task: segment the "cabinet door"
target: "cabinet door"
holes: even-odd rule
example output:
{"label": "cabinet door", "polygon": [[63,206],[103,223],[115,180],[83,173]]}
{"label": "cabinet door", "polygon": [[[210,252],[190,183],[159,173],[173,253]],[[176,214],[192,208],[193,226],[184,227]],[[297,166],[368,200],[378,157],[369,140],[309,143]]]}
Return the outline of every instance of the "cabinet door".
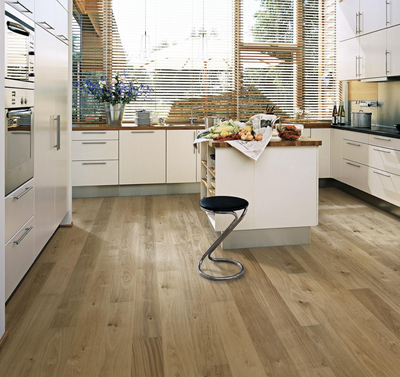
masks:
{"label": "cabinet door", "polygon": [[120,175],[120,184],[144,184],[165,183],[165,167],[166,159],[165,146],[166,142],[165,137],[165,130],[151,130],[135,131],[125,130],[120,132],[120,149],[119,153]]}
{"label": "cabinet door", "polygon": [[360,78],[370,78],[386,76],[386,30],[382,30],[380,31],[361,36],[360,38],[360,69],[359,74]]}
{"label": "cabinet door", "polygon": [[35,0],[35,22],[42,27],[50,32],[54,33],[55,27],[55,0]]}
{"label": "cabinet door", "polygon": [[387,3],[387,11],[386,15],[387,19],[387,26],[391,26],[398,25],[400,24],[400,2],[397,0],[388,0]]}
{"label": "cabinet door", "polygon": [[359,0],[344,0],[337,2],[337,40],[340,41],[355,37],[357,35],[358,23]]}
{"label": "cabinet door", "polygon": [[62,40],[66,43],[68,42],[68,13],[60,3],[56,1],[55,4],[55,11],[54,15],[55,21],[54,25],[55,29],[54,33],[57,37],[58,38]]}
{"label": "cabinet door", "polygon": [[[59,144],[58,148],[54,148],[55,178],[55,220],[57,227],[68,212],[68,201],[69,193],[68,189],[70,161],[70,152],[69,129],[70,123],[68,117],[68,92],[68,46],[53,37],[56,48],[55,51],[56,58],[55,65],[55,120],[55,145]],[[61,122],[58,129],[58,121]],[[59,139],[56,138],[59,131]]]}
{"label": "cabinet door", "polygon": [[342,182],[347,184],[358,189],[369,193],[370,192],[368,180],[368,166],[357,163],[343,159],[342,162],[342,168],[343,176]]}
{"label": "cabinet door", "polygon": [[353,80],[358,79],[359,63],[358,57],[359,55],[359,38],[355,38],[346,41],[340,42],[338,44],[337,62],[338,66],[338,80]]}
{"label": "cabinet door", "polygon": [[201,145],[199,144],[197,144],[197,159],[196,176],[196,182],[201,182],[201,170],[202,172],[201,165],[202,167],[201,158]]}
{"label": "cabinet door", "polygon": [[197,163],[197,151],[193,144],[194,139],[196,135],[196,131],[188,130],[168,130],[167,135],[167,183],[176,183],[197,182],[197,176],[196,171]]}
{"label": "cabinet door", "polygon": [[330,129],[329,128],[325,129],[311,129],[311,137],[314,139],[322,140],[322,144],[319,148],[319,178],[331,178],[331,174],[330,145]]}
{"label": "cabinet door", "polygon": [[342,172],[343,150],[343,130],[333,129],[331,131],[331,174],[333,178],[337,180],[342,181]]}
{"label": "cabinet door", "polygon": [[386,0],[360,0],[360,8],[359,25],[359,29],[361,34],[368,33],[382,29],[386,27]]}
{"label": "cabinet door", "polygon": [[13,7],[31,19],[34,20],[34,0],[24,0],[14,1],[16,0],[8,1],[9,0],[5,1],[5,2]]}
{"label": "cabinet door", "polygon": [[54,186],[55,164],[54,166],[55,147],[54,117],[55,111],[55,73],[54,69],[55,51],[55,47],[54,42],[57,40],[49,33],[40,27],[36,27],[36,51],[35,60],[36,64],[35,81],[35,108],[34,131],[34,163],[35,189],[36,251],[40,252],[47,242],[55,230]]}
{"label": "cabinet door", "polygon": [[400,25],[387,29],[387,76],[400,76],[400,37],[399,39],[400,31]]}

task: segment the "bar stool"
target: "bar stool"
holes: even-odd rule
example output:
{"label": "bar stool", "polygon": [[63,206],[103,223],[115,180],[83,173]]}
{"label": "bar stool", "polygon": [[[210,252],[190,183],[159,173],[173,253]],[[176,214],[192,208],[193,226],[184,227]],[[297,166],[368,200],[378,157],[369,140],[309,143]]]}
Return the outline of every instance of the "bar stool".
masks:
{"label": "bar stool", "polygon": [[[236,197],[226,196],[215,196],[213,197],[207,197],[200,200],[200,206],[203,211],[218,214],[230,214],[234,216],[234,220],[232,222],[210,247],[202,257],[198,264],[198,273],[204,278],[217,281],[230,280],[240,277],[244,272],[244,266],[239,262],[231,259],[223,258],[215,258],[211,256],[212,253],[234,229],[243,219],[247,211],[249,203],[244,199]],[[225,262],[237,265],[241,269],[238,273],[234,275],[223,277],[217,277],[206,274],[201,270],[201,266],[204,260],[207,256],[212,262]],[[242,215],[241,213],[240,218],[236,212],[241,210],[243,210]]]}

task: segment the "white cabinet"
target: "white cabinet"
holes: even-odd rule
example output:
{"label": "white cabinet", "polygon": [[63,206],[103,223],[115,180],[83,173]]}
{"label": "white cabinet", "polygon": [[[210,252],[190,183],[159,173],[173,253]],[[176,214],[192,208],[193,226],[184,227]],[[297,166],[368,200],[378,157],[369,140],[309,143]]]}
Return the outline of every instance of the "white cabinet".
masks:
{"label": "white cabinet", "polygon": [[[360,7],[358,19],[359,27],[359,34],[370,33],[382,29],[386,28],[386,0],[360,0]],[[346,0],[344,1],[350,1]]]}
{"label": "white cabinet", "polygon": [[113,160],[118,160],[119,148],[118,144],[118,140],[88,140],[86,141],[72,141],[72,155],[74,161]]}
{"label": "white cabinet", "polygon": [[343,165],[342,170],[342,181],[347,184],[358,189],[369,193],[368,176],[368,166],[366,166],[356,162],[343,159],[342,162]]}
{"label": "white cabinet", "polygon": [[54,33],[55,29],[55,0],[35,0],[35,22],[42,27],[52,33]]}
{"label": "white cabinet", "polygon": [[196,131],[190,130],[168,130],[167,135],[167,183],[182,183],[197,182],[197,148],[192,144],[196,136]]}
{"label": "white cabinet", "polygon": [[[387,29],[387,76],[400,76],[400,25],[393,27]],[[400,1],[398,5],[400,9]]]}
{"label": "white cabinet", "polygon": [[35,136],[34,140],[35,166],[35,193],[36,253],[40,252],[52,235],[68,211],[69,152],[69,138],[68,99],[68,47],[39,26],[36,30],[36,52],[35,59],[36,67],[35,90]]}
{"label": "white cabinet", "polygon": [[396,0],[388,0],[387,3],[387,26],[391,26],[398,25],[400,24],[400,1]]}
{"label": "white cabinet", "polygon": [[118,160],[100,160],[96,161],[72,161],[72,186],[94,186],[117,185],[119,180],[118,173]]}
{"label": "white cabinet", "polygon": [[400,176],[373,168],[370,167],[368,177],[369,181],[369,185],[371,194],[379,198],[389,202],[395,205],[400,206]]}
{"label": "white cabinet", "polygon": [[360,163],[368,166],[368,162],[369,148],[368,144],[364,144],[359,142],[347,140],[343,140],[343,158],[352,161]]}
{"label": "white cabinet", "polygon": [[143,184],[166,183],[165,167],[166,161],[166,130],[141,130],[135,131],[127,130],[119,131],[120,135],[120,145],[119,156],[120,176],[119,183],[127,185],[130,184]]}
{"label": "white cabinet", "polygon": [[359,26],[358,25],[359,8],[360,8],[359,0],[346,0],[342,1],[337,1],[337,37],[338,41],[341,41],[355,37],[358,33]]}
{"label": "white cabinet", "polygon": [[339,80],[351,80],[358,79],[359,72],[360,68],[359,55],[359,38],[355,38],[338,43],[337,64],[337,74]]}
{"label": "white cabinet", "polygon": [[[10,5],[31,19],[34,20],[35,0],[17,0],[19,1],[14,0],[8,1],[10,0],[6,0],[5,3]],[[39,1],[41,0],[37,0],[35,1]]]}
{"label": "white cabinet", "polygon": [[54,6],[54,29],[55,27],[54,33],[59,39],[65,42],[68,42],[68,13],[67,11],[59,2],[55,1]]}
{"label": "white cabinet", "polygon": [[331,176],[330,145],[330,128],[324,129],[311,129],[311,137],[322,141],[322,145],[319,148],[319,178],[330,178]]}
{"label": "white cabinet", "polygon": [[35,258],[35,227],[34,218],[31,218],[9,242],[5,245],[5,299],[8,299],[32,264]]}
{"label": "white cabinet", "polygon": [[337,180],[342,181],[342,175],[343,145],[343,131],[338,129],[332,129],[331,132],[331,177]]}
{"label": "white cabinet", "polygon": [[364,35],[359,38],[360,44],[359,72],[358,73],[359,78],[370,78],[386,76],[386,30],[383,30]]}

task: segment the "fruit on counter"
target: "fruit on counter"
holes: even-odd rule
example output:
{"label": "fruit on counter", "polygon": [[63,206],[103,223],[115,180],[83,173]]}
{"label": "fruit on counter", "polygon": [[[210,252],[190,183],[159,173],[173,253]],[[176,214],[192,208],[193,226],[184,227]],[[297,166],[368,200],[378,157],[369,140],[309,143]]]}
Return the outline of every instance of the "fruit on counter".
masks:
{"label": "fruit on counter", "polygon": [[256,141],[261,141],[263,139],[263,135],[259,133],[259,134],[256,135],[255,138]]}
{"label": "fruit on counter", "polygon": [[252,128],[249,124],[248,126],[246,126],[245,130],[249,132],[253,131],[252,130]]}
{"label": "fruit on counter", "polygon": [[229,131],[225,130],[223,131],[222,131],[220,135],[221,137],[225,137],[229,135]]}
{"label": "fruit on counter", "polygon": [[241,140],[246,140],[247,135],[245,134],[243,134],[239,137],[241,137]]}
{"label": "fruit on counter", "polygon": [[248,135],[247,133],[246,140],[248,141],[252,141],[254,137],[253,136],[250,132]]}
{"label": "fruit on counter", "polygon": [[301,130],[297,129],[294,125],[283,125],[279,127],[279,137],[283,140],[289,140],[293,141],[299,139],[299,138],[301,135]]}

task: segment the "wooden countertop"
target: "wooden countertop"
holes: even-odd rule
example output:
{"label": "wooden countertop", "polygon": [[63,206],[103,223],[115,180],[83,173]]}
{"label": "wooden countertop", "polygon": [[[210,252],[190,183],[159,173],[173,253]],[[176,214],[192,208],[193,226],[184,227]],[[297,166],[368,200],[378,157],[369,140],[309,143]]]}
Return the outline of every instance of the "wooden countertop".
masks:
{"label": "wooden countertop", "polygon": [[124,130],[138,130],[136,131],[145,130],[194,130],[203,129],[206,127],[203,125],[196,125],[192,126],[188,125],[164,126],[163,127],[159,126],[126,126],[114,127],[108,126],[104,124],[74,124],[72,128],[73,131],[104,131],[119,130],[117,131]]}
{"label": "wooden countertop", "polygon": [[[322,141],[320,140],[303,137],[298,140],[294,141],[275,140],[271,140],[267,147],[278,147],[297,146],[295,147],[302,146],[318,146],[322,145]],[[219,142],[209,141],[208,144],[210,147],[217,148],[227,148],[231,147],[228,143],[224,142]]]}

